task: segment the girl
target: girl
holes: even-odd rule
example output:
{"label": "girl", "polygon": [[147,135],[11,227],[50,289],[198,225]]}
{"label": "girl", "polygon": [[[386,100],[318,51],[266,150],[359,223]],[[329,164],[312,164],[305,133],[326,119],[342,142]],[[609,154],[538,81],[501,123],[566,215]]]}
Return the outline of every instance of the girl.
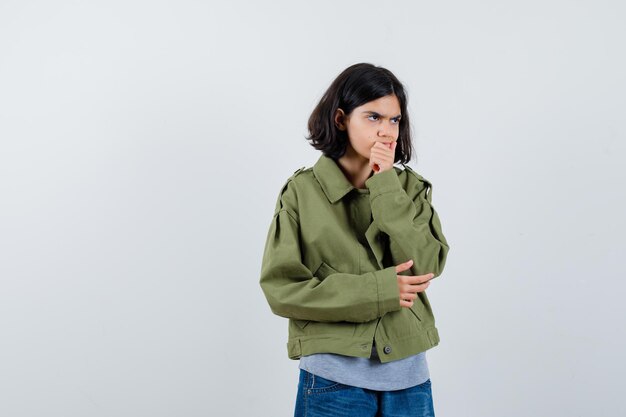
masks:
{"label": "girl", "polygon": [[431,279],[442,274],[449,248],[431,200],[432,184],[405,164],[410,161],[412,146],[405,88],[388,69],[360,62],[345,69],[332,83],[310,116],[308,141],[322,154],[313,167],[297,169],[280,190],[265,245],[261,270],[260,285],[273,313],[289,319],[287,350],[290,359],[299,360],[300,372],[294,417],[349,416],[434,416],[430,377],[424,352],[440,343],[431,306],[425,292]]}

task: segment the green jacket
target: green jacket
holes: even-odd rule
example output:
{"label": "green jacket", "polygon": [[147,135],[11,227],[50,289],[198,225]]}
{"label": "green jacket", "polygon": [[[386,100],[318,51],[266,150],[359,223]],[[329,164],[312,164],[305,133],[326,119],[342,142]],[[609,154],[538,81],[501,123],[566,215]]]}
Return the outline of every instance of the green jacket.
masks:
{"label": "green jacket", "polygon": [[425,292],[418,292],[412,307],[401,307],[395,266],[412,258],[414,264],[402,275],[419,275],[431,273],[437,278],[443,271],[449,247],[443,234],[439,218],[431,203],[432,184],[406,165],[370,176],[365,183],[367,188],[358,189],[351,184],[333,159],[322,154],[313,167],[297,169],[280,190],[265,243],[260,276],[260,285],[273,313],[289,319],[287,350],[289,359],[295,359],[315,353],[327,352],[357,357],[370,357],[373,340],[382,363],[404,358],[438,345],[439,337],[431,307]]}

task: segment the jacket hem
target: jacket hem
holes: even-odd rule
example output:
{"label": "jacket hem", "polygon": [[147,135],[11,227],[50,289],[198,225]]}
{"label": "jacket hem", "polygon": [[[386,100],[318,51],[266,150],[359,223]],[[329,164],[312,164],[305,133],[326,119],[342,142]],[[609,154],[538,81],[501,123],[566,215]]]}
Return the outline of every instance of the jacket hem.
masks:
{"label": "jacket hem", "polygon": [[[332,335],[303,336],[290,339],[287,343],[288,358],[296,361],[303,356],[319,353],[331,353],[355,357],[370,358],[373,343],[375,339],[377,350],[381,363],[399,360],[420,353],[438,345],[440,340],[437,328],[433,326],[424,329],[422,332],[402,338],[390,339],[380,338],[361,338],[353,337],[348,339]],[[385,346],[391,347],[390,353],[385,353]]]}

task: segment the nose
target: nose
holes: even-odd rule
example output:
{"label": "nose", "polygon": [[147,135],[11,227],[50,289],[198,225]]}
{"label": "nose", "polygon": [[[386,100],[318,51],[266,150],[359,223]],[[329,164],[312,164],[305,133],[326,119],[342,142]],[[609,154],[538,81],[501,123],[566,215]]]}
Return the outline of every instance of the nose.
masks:
{"label": "nose", "polygon": [[393,135],[393,131],[394,127],[389,123],[381,123],[380,128],[379,126],[378,136],[382,138],[387,138],[392,141]]}

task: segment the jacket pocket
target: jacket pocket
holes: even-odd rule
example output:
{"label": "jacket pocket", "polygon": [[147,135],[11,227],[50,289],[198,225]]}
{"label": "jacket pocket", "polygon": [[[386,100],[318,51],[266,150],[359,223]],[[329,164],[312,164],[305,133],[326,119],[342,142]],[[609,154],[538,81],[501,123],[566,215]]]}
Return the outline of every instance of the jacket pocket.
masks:
{"label": "jacket pocket", "polygon": [[[323,261],[322,261],[313,274],[316,277],[322,280],[331,274],[339,272],[334,268],[329,265]],[[303,329],[309,324],[311,320],[304,320],[292,319],[295,325],[302,329]]]}
{"label": "jacket pocket", "polygon": [[338,271],[334,268],[323,261],[322,261],[320,265],[314,273],[313,275],[321,280],[334,273],[338,273],[340,271]]}
{"label": "jacket pocket", "polygon": [[297,326],[301,329],[303,329],[309,324],[310,320],[304,320],[292,319],[292,320],[296,326]]}
{"label": "jacket pocket", "polygon": [[420,299],[418,298],[414,300],[413,301],[413,305],[410,306],[409,309],[417,319],[418,321],[422,322],[421,314],[419,312],[418,314],[417,307],[418,309],[417,303],[421,303]]}

